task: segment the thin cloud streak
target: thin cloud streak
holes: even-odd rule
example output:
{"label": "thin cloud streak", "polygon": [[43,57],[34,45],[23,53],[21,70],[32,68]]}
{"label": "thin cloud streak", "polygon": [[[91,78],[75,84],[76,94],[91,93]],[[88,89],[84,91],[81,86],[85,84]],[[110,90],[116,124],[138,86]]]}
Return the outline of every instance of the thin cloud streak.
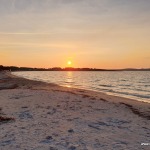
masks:
{"label": "thin cloud streak", "polygon": [[54,33],[39,33],[37,32],[33,33],[29,32],[31,33],[27,32],[20,32],[14,33],[13,32],[11,33],[12,32],[8,33],[4,32],[6,33],[0,32],[0,35],[47,35],[56,34]]}

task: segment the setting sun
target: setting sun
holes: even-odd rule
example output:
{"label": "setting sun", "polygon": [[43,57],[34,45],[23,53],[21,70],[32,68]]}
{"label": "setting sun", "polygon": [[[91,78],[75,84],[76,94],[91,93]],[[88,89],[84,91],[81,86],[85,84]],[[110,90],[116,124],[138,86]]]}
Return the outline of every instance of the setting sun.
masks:
{"label": "setting sun", "polygon": [[73,63],[70,61],[68,61],[67,64],[70,65]]}

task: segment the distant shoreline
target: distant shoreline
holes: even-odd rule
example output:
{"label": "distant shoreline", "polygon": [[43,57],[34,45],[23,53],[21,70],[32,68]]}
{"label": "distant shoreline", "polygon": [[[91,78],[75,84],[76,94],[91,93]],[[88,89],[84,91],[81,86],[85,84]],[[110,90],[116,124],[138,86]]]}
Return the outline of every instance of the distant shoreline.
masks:
{"label": "distant shoreline", "polygon": [[150,68],[140,68],[142,69],[133,68],[117,69],[107,69],[91,68],[77,68],[69,67],[63,68],[59,67],[47,68],[37,68],[25,67],[9,66],[4,66],[0,65],[0,70],[4,70],[15,71],[150,71]]}

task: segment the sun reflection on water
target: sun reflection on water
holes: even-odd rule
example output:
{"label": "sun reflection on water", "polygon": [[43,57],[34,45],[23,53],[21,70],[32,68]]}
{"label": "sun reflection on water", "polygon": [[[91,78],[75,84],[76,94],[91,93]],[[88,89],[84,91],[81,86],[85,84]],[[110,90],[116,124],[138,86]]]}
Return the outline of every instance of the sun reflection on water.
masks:
{"label": "sun reflection on water", "polygon": [[70,71],[66,73],[66,87],[71,88],[72,87],[73,77],[73,73]]}

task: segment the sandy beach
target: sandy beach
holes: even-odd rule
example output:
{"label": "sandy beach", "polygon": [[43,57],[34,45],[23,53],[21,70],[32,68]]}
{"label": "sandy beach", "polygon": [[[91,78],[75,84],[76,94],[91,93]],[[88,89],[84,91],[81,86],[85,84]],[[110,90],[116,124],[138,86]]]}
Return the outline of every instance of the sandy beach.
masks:
{"label": "sandy beach", "polygon": [[0,150],[146,150],[150,149],[150,145],[142,145],[142,143],[150,143],[150,103],[147,103],[120,97],[108,95],[104,93],[97,92],[80,89],[62,87],[54,84],[50,84],[42,82],[29,80],[12,75],[8,72],[0,72]]}

